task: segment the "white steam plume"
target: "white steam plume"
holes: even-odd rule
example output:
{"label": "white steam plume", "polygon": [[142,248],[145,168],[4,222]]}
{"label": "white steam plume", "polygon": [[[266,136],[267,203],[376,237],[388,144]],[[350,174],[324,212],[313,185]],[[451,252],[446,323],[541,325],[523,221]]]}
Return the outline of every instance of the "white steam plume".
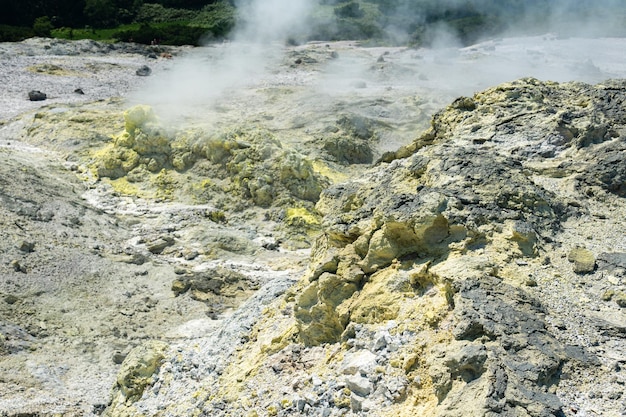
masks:
{"label": "white steam plume", "polygon": [[[489,14],[511,13],[511,9],[490,11],[487,6],[508,7],[515,2],[518,8],[509,34],[462,49],[454,33],[443,26],[431,26],[435,49],[410,49],[385,56],[383,64],[368,56],[361,61],[339,50],[338,57],[328,61],[328,67],[318,66],[308,73],[298,75],[314,82],[309,105],[321,101],[324,94],[334,97],[349,93],[356,97],[398,88],[414,91],[422,89],[447,97],[466,95],[502,82],[522,77],[534,76],[543,80],[596,82],[624,74],[621,56],[623,42],[601,42],[615,47],[601,47],[592,39],[580,39],[595,34],[602,29],[619,29],[626,16],[626,0],[600,0],[586,4],[571,0],[531,0],[524,2],[485,0],[433,0],[427,2],[438,6],[463,6],[471,3],[478,12]],[[249,99],[254,93],[254,87],[263,87],[270,74],[274,87],[295,74],[314,67],[303,66],[295,69],[282,66],[279,74],[274,74],[283,55],[285,42],[290,38],[307,38],[307,19],[318,0],[237,0],[241,19],[232,42],[195,49],[185,57],[174,59],[171,70],[150,80],[148,87],[132,97],[134,102],[152,105],[163,119],[200,121],[210,123],[209,117],[222,118],[224,108],[231,118],[236,114],[263,113],[263,96],[253,104]],[[416,6],[420,0],[398,0],[387,2],[393,5],[399,24],[394,29],[398,38],[407,27],[407,22],[425,22],[426,11]],[[541,13],[542,23],[555,30],[539,32],[536,23]],[[373,48],[365,55],[385,53],[381,47],[377,53]],[[354,90],[353,85],[364,85],[368,87]],[[302,105],[289,102],[288,108]],[[571,38],[563,40],[562,31]],[[338,44],[331,47],[340,49]]]}
{"label": "white steam plume", "polygon": [[289,37],[302,35],[304,30],[306,17],[310,13],[312,6],[312,0],[239,0],[237,3],[240,16],[242,20],[235,37],[238,41],[261,43],[284,41]]}
{"label": "white steam plume", "polygon": [[242,87],[253,85],[264,77],[270,64],[280,59],[282,49],[289,38],[305,35],[305,20],[314,0],[238,0],[238,8],[240,19],[232,37],[233,41],[196,48],[181,58],[177,58],[170,69],[166,72],[149,80],[146,87],[129,98],[132,104],[150,104],[159,116],[167,122],[174,123],[201,117],[198,113],[219,103],[220,98]]}

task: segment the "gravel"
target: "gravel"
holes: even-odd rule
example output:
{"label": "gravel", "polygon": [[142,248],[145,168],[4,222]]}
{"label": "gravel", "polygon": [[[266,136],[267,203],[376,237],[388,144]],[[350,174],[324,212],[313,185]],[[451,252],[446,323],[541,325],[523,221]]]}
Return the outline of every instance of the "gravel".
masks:
{"label": "gravel", "polygon": [[[154,74],[171,66],[172,62],[168,57],[181,52],[185,48],[177,48],[131,44],[108,44],[84,40],[71,42],[63,40],[40,38],[32,38],[19,43],[0,43],[0,84],[3,90],[0,96],[0,124],[22,113],[55,103],[78,104],[115,97],[121,97],[142,86],[148,77],[137,76],[137,71],[146,66]],[[47,96],[46,100],[34,101],[29,100],[29,91],[39,91]]]}

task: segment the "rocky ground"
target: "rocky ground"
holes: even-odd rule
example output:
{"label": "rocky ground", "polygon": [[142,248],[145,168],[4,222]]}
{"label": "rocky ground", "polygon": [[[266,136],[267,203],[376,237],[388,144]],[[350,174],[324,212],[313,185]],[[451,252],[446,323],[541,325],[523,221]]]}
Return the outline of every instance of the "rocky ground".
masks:
{"label": "rocky ground", "polygon": [[[0,77],[6,87],[0,118],[2,240],[0,246],[0,415],[233,415],[403,415],[624,416],[626,289],[625,83],[605,78],[626,76],[626,65],[618,57],[622,40],[560,40],[549,37],[492,41],[469,48],[436,51],[362,47],[352,43],[315,43],[272,51],[262,71],[238,72],[235,84],[214,72],[210,78],[219,88],[198,79],[192,86],[212,91],[191,97],[185,75],[203,73],[189,64],[212,62],[228,53],[229,44],[191,50],[35,39],[16,44],[1,44]],[[600,84],[550,82],[529,78],[489,87],[528,74],[558,81],[574,79]],[[29,90],[46,92],[47,101],[28,101]],[[144,65],[150,68],[150,76],[137,75]]]}

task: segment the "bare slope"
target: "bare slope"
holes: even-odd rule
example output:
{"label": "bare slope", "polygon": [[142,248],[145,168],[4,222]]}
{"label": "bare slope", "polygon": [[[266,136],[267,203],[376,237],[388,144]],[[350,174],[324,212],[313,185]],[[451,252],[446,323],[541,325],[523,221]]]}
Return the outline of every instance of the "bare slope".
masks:
{"label": "bare slope", "polygon": [[239,330],[240,345],[215,359],[213,338],[190,348],[177,344],[162,354],[162,367],[155,366],[153,378],[142,383],[142,397],[124,394],[138,383],[129,372],[119,373],[113,401],[105,415],[118,416],[162,413],[212,415],[489,415],[530,416],[602,414],[615,417],[623,412],[624,321],[625,187],[625,86],[621,81],[598,85],[545,83],[528,78],[459,99],[433,118],[432,129],[360,178],[324,190],[317,207],[325,215],[323,232],[313,247],[308,271],[297,284],[267,307],[249,332]]}
{"label": "bare slope", "polygon": [[[548,67],[547,75],[599,80],[625,71],[616,54],[624,40],[585,41],[542,38],[491,41],[468,49],[436,51],[361,47],[353,43],[313,44],[285,48],[256,79],[246,79],[212,100],[184,107],[189,91],[209,87],[213,78],[191,79],[191,89],[162,88],[161,76],[174,73],[182,59],[148,58],[149,50],[93,43],[40,40],[1,45],[0,75],[9,87],[0,127],[1,177],[0,308],[0,415],[90,415],[106,410],[109,415],[229,415],[456,414],[473,413],[616,415],[623,412],[624,196],[623,83],[557,84],[527,79],[456,100],[433,119],[431,131],[421,134],[433,112],[458,96],[499,82],[502,68],[524,69],[520,76]],[[145,85],[156,86],[163,100],[182,104],[184,124],[161,116],[158,101],[141,89],[133,97],[138,107],[118,97]],[[201,63],[216,59],[227,45],[197,49]],[[54,93],[44,102],[26,101],[31,87]],[[154,85],[134,73],[145,62],[153,67]],[[593,62],[573,50],[582,44]]]}

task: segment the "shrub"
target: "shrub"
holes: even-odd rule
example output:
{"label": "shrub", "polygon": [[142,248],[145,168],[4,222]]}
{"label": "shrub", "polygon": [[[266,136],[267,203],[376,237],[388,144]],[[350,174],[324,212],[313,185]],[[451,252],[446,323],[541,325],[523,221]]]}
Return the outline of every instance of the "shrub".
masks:
{"label": "shrub", "polygon": [[151,44],[155,39],[159,44],[174,45],[192,45],[199,46],[200,40],[207,30],[200,27],[194,27],[179,23],[155,25],[145,24],[136,29],[130,29],[119,31],[114,34],[114,38],[121,41],[131,41],[144,44]]}
{"label": "shrub", "polygon": [[32,28],[15,26],[0,25],[0,42],[18,42],[31,37],[35,36],[34,30]]}
{"label": "shrub", "polygon": [[110,27],[118,24],[117,18],[116,14],[117,10],[114,3],[109,0],[86,0],[83,13],[90,25],[100,28]]}
{"label": "shrub", "polygon": [[167,8],[160,4],[146,3],[140,7],[135,20],[140,23],[163,23],[177,21],[188,21],[194,18],[194,16],[199,13],[196,11],[185,9]]}
{"label": "shrub", "polygon": [[235,25],[236,17],[236,10],[229,2],[218,2],[204,6],[198,14],[190,21],[190,25],[205,28],[215,37],[224,37],[232,30]]}
{"label": "shrub", "polygon": [[33,26],[33,31],[36,36],[45,37],[51,37],[51,33],[53,26],[49,17],[47,16],[42,16],[35,19]]}
{"label": "shrub", "polygon": [[349,1],[341,3],[335,6],[330,5],[321,7],[318,13],[313,16],[311,22],[311,27],[313,27],[312,38],[335,40],[356,39],[366,39],[379,38],[383,36],[383,25],[384,17],[376,5],[366,2]]}
{"label": "shrub", "polygon": [[354,18],[358,19],[364,16],[364,12],[361,8],[359,3],[355,1],[351,1],[351,2],[340,5],[335,7],[334,12],[337,17],[342,18]]}

